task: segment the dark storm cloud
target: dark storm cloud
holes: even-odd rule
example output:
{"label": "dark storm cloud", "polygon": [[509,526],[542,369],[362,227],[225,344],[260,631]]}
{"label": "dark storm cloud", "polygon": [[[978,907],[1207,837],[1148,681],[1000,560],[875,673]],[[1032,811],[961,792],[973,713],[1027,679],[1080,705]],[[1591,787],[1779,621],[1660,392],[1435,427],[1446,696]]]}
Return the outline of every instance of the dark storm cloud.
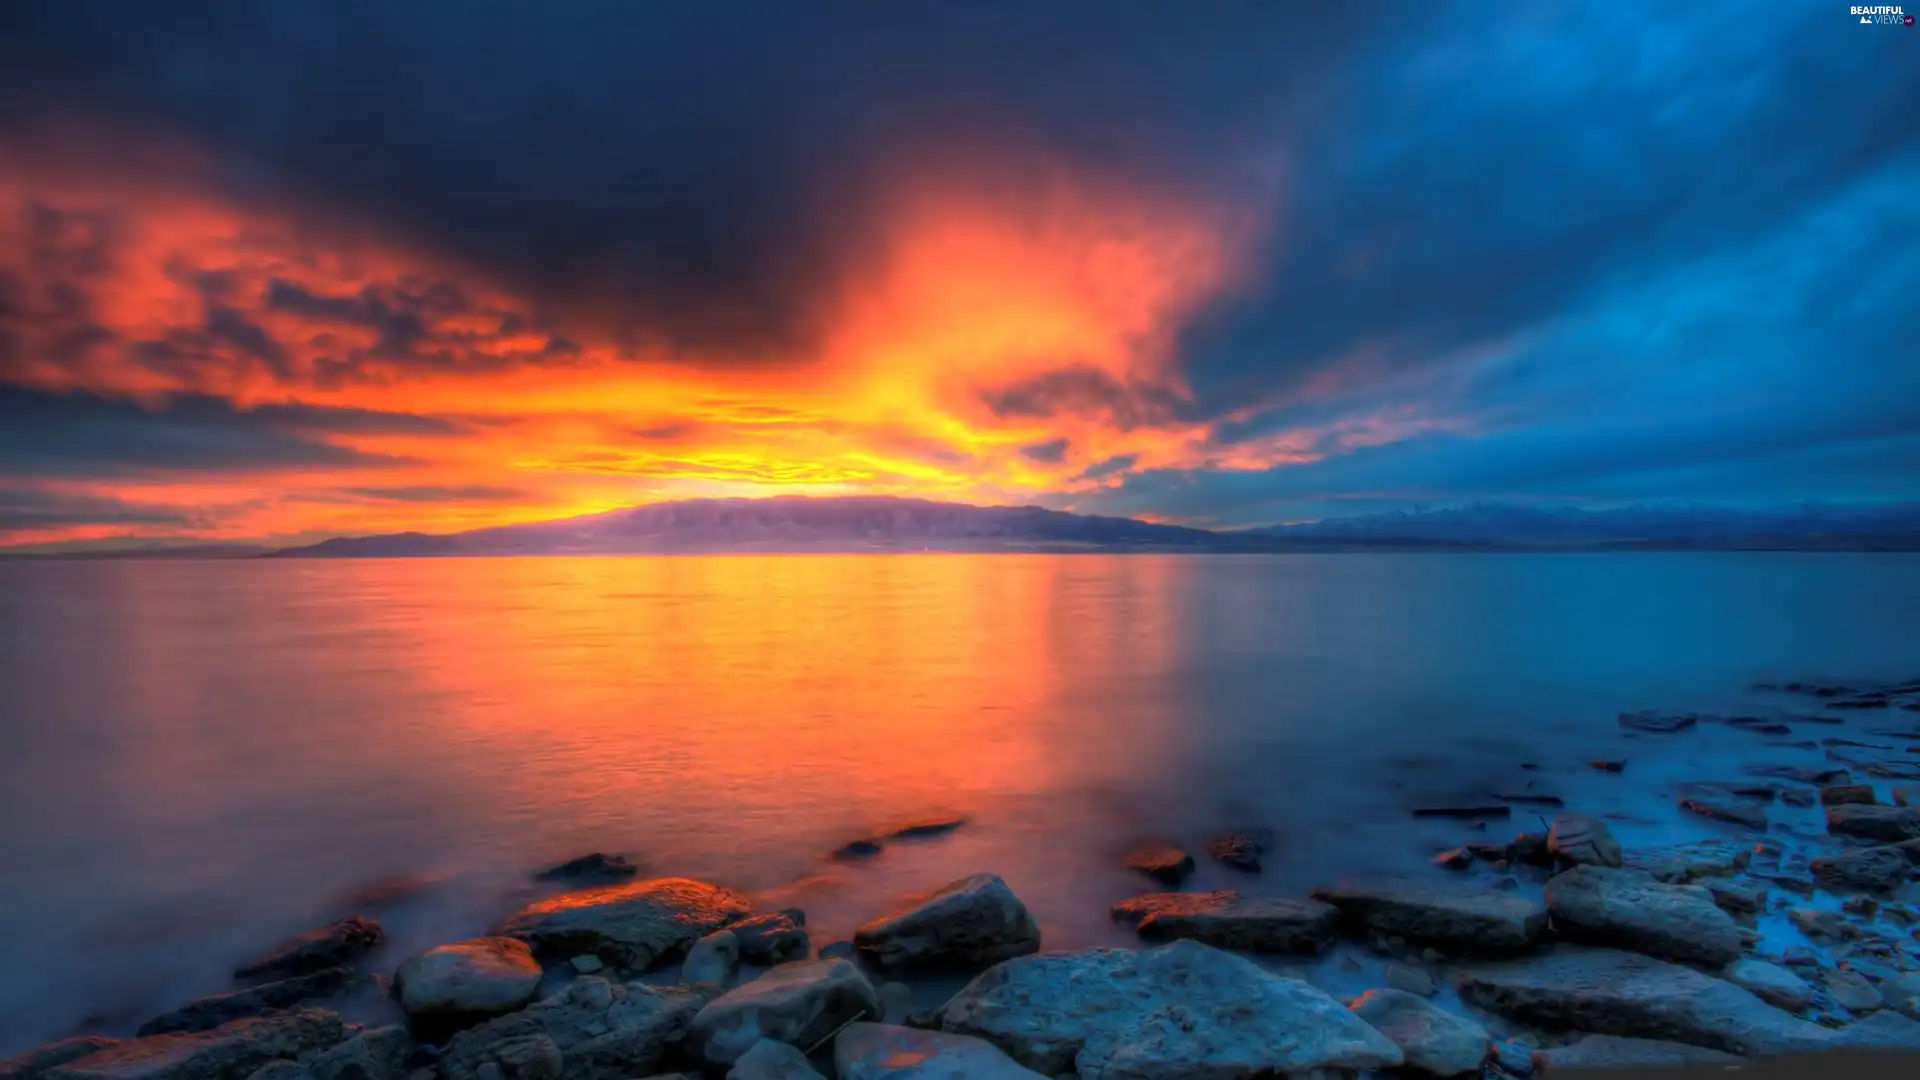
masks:
{"label": "dark storm cloud", "polygon": [[1037,462],[1056,464],[1062,461],[1071,444],[1069,440],[1063,437],[1022,447],[1021,454]]}
{"label": "dark storm cloud", "polygon": [[189,510],[172,507],[134,505],[110,497],[0,486],[0,533],[99,525],[128,526],[169,526],[186,527],[196,523],[197,517]]}
{"label": "dark storm cloud", "polygon": [[450,429],[441,421],[406,415],[304,405],[273,405],[242,411],[223,399],[193,395],[176,396],[160,408],[149,409],[133,402],[80,393],[48,393],[0,384],[0,476],[121,476],[163,470],[251,471],[328,466],[376,467],[405,464],[404,459],[365,453],[325,442],[319,437],[330,433],[444,434]]}

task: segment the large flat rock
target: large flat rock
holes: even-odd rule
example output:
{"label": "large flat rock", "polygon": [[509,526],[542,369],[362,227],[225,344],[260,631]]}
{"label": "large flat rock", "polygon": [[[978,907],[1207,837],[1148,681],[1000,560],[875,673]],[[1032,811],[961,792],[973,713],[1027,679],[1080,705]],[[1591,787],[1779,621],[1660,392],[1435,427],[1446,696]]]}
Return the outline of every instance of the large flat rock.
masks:
{"label": "large flat rock", "polygon": [[1106,1080],[1176,1080],[1180,1078],[1248,1078],[1321,1069],[1357,1070],[1399,1066],[1405,1059],[1393,1042],[1330,997],[1306,983],[1268,973],[1244,958],[1184,939],[1146,950],[1099,949],[1038,954],[1005,962],[980,975],[949,1002],[939,1016],[943,1031],[986,1038],[1028,1068],[1050,1076],[1068,1072]]}
{"label": "large flat rock", "polygon": [[1637,1068],[1652,1069],[1740,1065],[1744,1058],[1712,1049],[1667,1041],[1602,1035],[1590,1035],[1572,1044],[1533,1052],[1532,1059],[1535,1071],[1544,1075],[1571,1070],[1617,1069]]}
{"label": "large flat rock", "polygon": [[1344,916],[1359,922],[1376,933],[1479,952],[1515,952],[1533,946],[1547,927],[1546,907],[1530,899],[1496,891],[1412,878],[1381,877],[1347,879],[1334,886],[1315,887],[1312,897],[1339,908]]}
{"label": "large flat rock", "polygon": [[137,1034],[141,1036],[211,1030],[223,1024],[335,995],[347,988],[354,974],[347,968],[328,968],[308,974],[261,984],[228,993],[198,998],[176,1009],[148,1020],[139,1027]]}
{"label": "large flat rock", "polygon": [[1830,1042],[1830,1032],[1771,1006],[1747,990],[1690,968],[1634,953],[1605,949],[1565,946],[1525,959],[1469,966],[1459,972],[1459,989],[1464,999],[1490,1011],[1547,1027],[1567,1027],[1596,1033],[1668,1040],[1749,1056],[1775,1056],[1824,1048]]}
{"label": "large flat rock", "polygon": [[1219,947],[1266,953],[1313,954],[1336,935],[1340,912],[1330,904],[1305,899],[1245,897],[1233,890],[1199,893],[1164,892],[1139,895],[1116,903],[1111,912],[1116,919],[1134,925],[1141,937],[1152,940],[1188,939]]}
{"label": "large flat rock", "polygon": [[590,954],[619,967],[643,972],[661,959],[680,954],[705,935],[747,915],[752,908],[746,897],[720,886],[685,878],[660,878],[567,892],[532,903],[498,925],[493,935],[525,940],[539,954],[559,958]]}
{"label": "large flat rock", "polygon": [[838,1080],[1044,1080],[1041,1074],[1028,1070],[988,1041],[976,1037],[872,1023],[859,1022],[850,1025],[834,1039],[834,1061]]}
{"label": "large flat rock", "polygon": [[100,1036],[87,1035],[72,1037],[36,1047],[0,1062],[0,1080],[39,1080],[44,1073],[59,1066],[117,1045],[121,1040]]}
{"label": "large flat rock", "polygon": [[710,995],[692,988],[657,988],[638,983],[624,985],[596,977],[582,977],[569,984],[564,992],[453,1035],[439,1062],[444,1080],[479,1080],[492,1074],[494,1065],[506,1077],[537,1077],[550,1068],[556,1075],[564,1062],[564,1080],[625,1080],[658,1072],[670,1052],[679,1046]]}
{"label": "large flat rock", "polygon": [[338,1045],[350,1034],[339,1015],[321,1009],[301,1008],[266,1016],[242,1019],[202,1032],[162,1034],[126,1040],[45,1071],[43,1080],[239,1080],[272,1061],[304,1055]]}
{"label": "large flat rock", "polygon": [[1548,911],[1556,934],[1567,939],[1631,950],[1668,959],[1719,967],[1741,957],[1744,945],[1740,931],[1730,915],[1716,904],[1710,891],[1698,886],[1665,884],[1637,871],[1581,866],[1550,879],[1546,888]]}
{"label": "large flat rock", "polygon": [[1829,833],[1845,835],[1891,843],[1920,838],[1920,808],[1854,804],[1844,804],[1827,807],[1826,816]]}
{"label": "large flat rock", "polygon": [[853,938],[854,948],[886,969],[981,967],[1040,950],[1040,929],[1026,907],[998,875],[982,874],[965,878],[860,927]]}
{"label": "large flat rock", "polygon": [[1746,868],[1750,863],[1755,851],[1755,843],[1724,840],[1704,840],[1629,851],[1622,862],[1626,868],[1642,870],[1658,880],[1676,883],[1685,883],[1702,878],[1731,876]]}
{"label": "large flat rock", "polygon": [[687,1037],[692,1052],[710,1068],[725,1069],[761,1039],[786,1043],[805,1050],[833,1034],[843,1024],[860,1018],[880,1019],[884,1014],[874,987],[853,963],[842,958],[787,963],[716,998],[699,1012]]}

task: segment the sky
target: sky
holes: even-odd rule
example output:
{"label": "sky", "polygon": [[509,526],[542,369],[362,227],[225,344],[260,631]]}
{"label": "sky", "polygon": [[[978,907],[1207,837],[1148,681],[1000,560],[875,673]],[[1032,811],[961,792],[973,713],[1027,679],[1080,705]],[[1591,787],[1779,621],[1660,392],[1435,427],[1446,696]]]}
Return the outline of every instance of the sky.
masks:
{"label": "sky", "polygon": [[1458,502],[1876,502],[1920,500],[1920,28],[1860,25],[1841,3],[1733,3],[972,3],[377,0],[138,4],[46,0],[0,6],[0,547],[172,539],[290,542],[340,534],[461,530],[697,496],[882,494],[1048,507],[1210,526],[1262,524]]}

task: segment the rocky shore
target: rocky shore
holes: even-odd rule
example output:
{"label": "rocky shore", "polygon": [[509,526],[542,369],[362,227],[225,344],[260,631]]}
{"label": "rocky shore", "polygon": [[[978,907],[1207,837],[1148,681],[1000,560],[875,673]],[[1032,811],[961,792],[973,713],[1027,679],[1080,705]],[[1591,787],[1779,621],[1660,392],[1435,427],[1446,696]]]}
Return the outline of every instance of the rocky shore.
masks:
{"label": "rocky shore", "polygon": [[[1746,765],[1739,778],[1695,777],[1677,786],[1670,811],[1696,838],[1646,847],[1622,843],[1605,816],[1538,789],[1490,793],[1484,803],[1416,808],[1459,834],[1423,874],[1348,877],[1290,896],[1260,891],[1261,869],[1288,855],[1269,830],[1144,842],[1123,861],[1143,887],[1109,913],[1139,936],[1140,947],[1047,951],[1038,922],[1000,876],[978,872],[873,917],[846,941],[815,943],[801,909],[757,910],[752,896],[690,877],[647,877],[620,855],[585,855],[532,875],[563,890],[506,913],[486,935],[383,961],[384,928],[360,915],[322,925],[237,966],[234,988],[149,1019],[131,1039],[81,1034],[0,1063],[0,1080],[635,1080],[679,1074],[756,1080],[1075,1076],[1112,1080],[1406,1074],[1527,1078],[1580,1067],[1714,1064],[1845,1049],[1920,1050],[1920,688],[1920,681],[1870,689],[1798,683],[1766,688],[1783,705],[1767,717],[1631,711],[1617,720],[1645,755],[1575,763],[1612,783],[1633,784],[1638,767],[1716,725],[1793,756]],[[868,860],[894,839],[937,840],[966,822],[952,819],[846,845],[831,858]],[[1246,875],[1246,889],[1182,891],[1203,859]],[[394,1017],[384,1026],[348,1022],[342,1003],[373,998]],[[1355,995],[1316,985],[1328,968],[1373,984]],[[1512,829],[1514,808],[1538,811],[1539,829]],[[1812,814],[1819,831],[1774,818]]]}

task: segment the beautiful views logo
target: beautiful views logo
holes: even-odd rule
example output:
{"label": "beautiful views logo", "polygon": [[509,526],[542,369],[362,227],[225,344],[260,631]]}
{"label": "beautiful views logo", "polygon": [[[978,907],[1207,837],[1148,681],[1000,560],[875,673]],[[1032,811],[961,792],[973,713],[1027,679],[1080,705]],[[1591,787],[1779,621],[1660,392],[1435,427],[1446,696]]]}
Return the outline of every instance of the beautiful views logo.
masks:
{"label": "beautiful views logo", "polygon": [[1914,17],[1905,13],[1901,5],[1855,5],[1850,8],[1851,15],[1858,17],[1859,24],[1868,25],[1897,25],[1914,26]]}

